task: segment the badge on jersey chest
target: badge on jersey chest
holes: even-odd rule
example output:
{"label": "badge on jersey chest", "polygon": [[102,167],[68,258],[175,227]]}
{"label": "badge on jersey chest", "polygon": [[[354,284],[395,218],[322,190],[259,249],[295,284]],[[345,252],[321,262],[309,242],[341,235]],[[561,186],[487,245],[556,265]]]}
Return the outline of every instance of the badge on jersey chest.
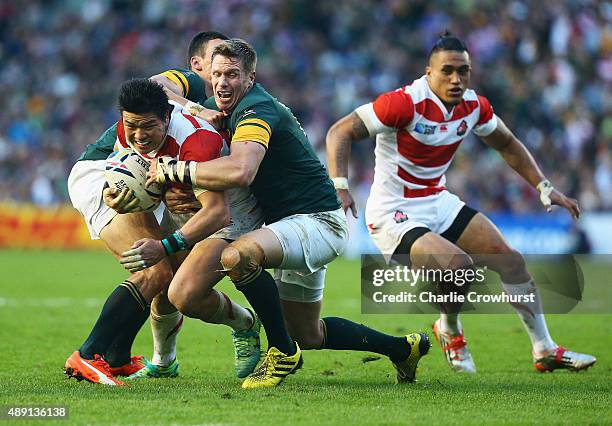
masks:
{"label": "badge on jersey chest", "polygon": [[457,129],[457,135],[459,136],[463,136],[466,132],[468,128],[467,122],[464,120],[462,120],[462,121]]}

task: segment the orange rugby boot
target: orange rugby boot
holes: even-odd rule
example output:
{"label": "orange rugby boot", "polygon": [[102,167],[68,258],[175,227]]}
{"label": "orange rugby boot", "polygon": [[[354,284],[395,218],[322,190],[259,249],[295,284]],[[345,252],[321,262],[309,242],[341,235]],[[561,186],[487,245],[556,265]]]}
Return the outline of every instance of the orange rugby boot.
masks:
{"label": "orange rugby boot", "polygon": [[101,356],[96,354],[93,360],[88,360],[81,357],[79,351],[75,351],[67,360],[65,364],[64,370],[67,376],[76,378],[78,381],[85,380],[90,382],[113,386],[120,386],[124,384],[112,376],[109,365]]}

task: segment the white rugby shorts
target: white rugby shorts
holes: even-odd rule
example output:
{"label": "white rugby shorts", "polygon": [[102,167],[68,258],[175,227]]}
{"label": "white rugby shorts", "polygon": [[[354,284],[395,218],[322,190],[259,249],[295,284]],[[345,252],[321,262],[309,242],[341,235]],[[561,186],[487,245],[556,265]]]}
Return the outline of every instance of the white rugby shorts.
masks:
{"label": "white rugby shorts", "polygon": [[465,204],[459,197],[445,190],[437,194],[425,197],[411,198],[398,198],[392,203],[380,203],[375,199],[369,198],[366,208],[365,217],[369,233],[373,241],[383,255],[388,256],[392,255],[406,233],[412,229],[419,227],[425,227],[438,234],[442,233],[449,228]]}
{"label": "white rugby shorts", "polygon": [[325,273],[328,264],[343,252],[348,242],[348,228],[344,212],[341,208],[337,210],[307,214],[298,214],[289,216],[266,226],[275,233],[280,242],[283,249],[283,259],[281,264],[275,271],[275,279],[278,286],[281,299],[290,301],[305,302],[315,302],[321,300],[323,293]]}
{"label": "white rugby shorts", "polygon": [[[92,240],[100,239],[100,232],[118,213],[106,205],[103,200],[102,193],[106,182],[105,175],[105,160],[85,160],[76,162],[71,171],[68,180],[68,190],[71,201],[75,209],[79,211],[85,221]],[[163,204],[161,204],[154,212],[158,223],[161,223],[164,210]]]}
{"label": "white rugby shorts", "polygon": [[[81,214],[85,221],[92,239],[98,239],[101,231],[118,213],[103,202],[102,194],[105,183],[105,160],[86,160],[75,163],[68,178],[68,188],[71,201],[73,205]],[[263,222],[263,215],[255,199],[249,191],[240,190],[228,195],[232,217],[232,223],[209,237],[210,238],[221,238],[234,240],[243,234],[259,228]],[[170,234],[181,227],[193,214],[170,214],[162,203],[154,212],[157,220],[162,226],[163,231]]]}

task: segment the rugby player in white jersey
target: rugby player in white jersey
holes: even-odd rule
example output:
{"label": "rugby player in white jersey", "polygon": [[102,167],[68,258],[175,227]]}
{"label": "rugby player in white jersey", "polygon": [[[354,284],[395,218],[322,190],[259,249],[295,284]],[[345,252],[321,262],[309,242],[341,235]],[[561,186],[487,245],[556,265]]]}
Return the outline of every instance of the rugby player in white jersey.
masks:
{"label": "rugby player in white jersey", "polygon": [[[593,365],[596,360],[593,356],[569,351],[555,343],[548,332],[539,295],[521,254],[511,247],[494,224],[484,215],[469,207],[455,195],[446,190],[444,175],[460,143],[471,131],[499,153],[509,166],[540,192],[540,198],[548,212],[553,204],[564,207],[575,220],[581,214],[577,202],[556,190],[546,178],[526,148],[494,113],[489,101],[468,88],[471,69],[469,52],[464,42],[446,32],[431,49],[425,75],[407,86],[381,95],[375,101],[359,107],[333,125],[327,135],[328,167],[345,210],[350,209],[356,216],[356,208],[348,186],[348,166],[351,143],[369,137],[376,136],[374,180],[366,208],[366,221],[370,235],[383,255],[392,256],[404,255],[413,266],[452,269],[467,269],[482,263],[500,275],[505,292],[511,295],[536,294],[533,302],[514,306],[531,340],[535,368],[540,371],[551,371],[556,369],[583,370]],[[458,305],[441,305],[441,316],[433,325],[433,330],[452,370],[464,372],[475,372],[476,368],[465,339],[458,313]]]}
{"label": "rugby player in white jersey", "polygon": [[[202,207],[194,214],[178,215],[165,211],[161,232],[153,214],[139,213],[132,193],[104,189],[104,200],[109,207],[100,204],[102,187],[104,183],[104,161],[91,160],[77,162],[69,181],[71,197],[75,205],[85,217],[93,237],[101,237],[115,256],[119,257],[129,251],[135,240],[147,237],[154,238],[161,244],[165,242],[160,264],[167,267],[140,271],[146,264],[130,264],[128,255],[126,267],[133,274],[111,294],[91,334],[79,351],[75,351],[65,364],[68,375],[103,384],[122,384],[99,355],[105,353],[117,331],[137,325],[133,321],[145,314],[153,297],[168,287],[171,279],[168,256],[190,248],[192,255],[182,262],[186,264],[174,278],[179,289],[182,283],[197,281],[201,290],[193,304],[198,306],[198,317],[206,322],[227,324],[234,329],[234,340],[237,350],[236,366],[238,375],[245,375],[251,372],[259,358],[258,320],[251,312],[232,302],[227,296],[211,289],[222,278],[218,272],[220,251],[232,240],[244,233],[260,226],[262,219],[257,213],[257,202],[248,190],[232,193],[232,213],[236,213],[231,224],[218,232],[226,223],[225,195],[221,199],[218,193],[194,190]],[[122,88],[119,100],[122,112],[122,119],[117,128],[117,147],[131,147],[144,157],[165,155],[175,158],[188,158],[211,159],[219,156],[224,145],[221,136],[206,122],[193,117],[177,103],[170,102],[160,85],[145,79],[127,82]],[[154,330],[156,347],[153,362],[133,374],[130,378],[176,374],[177,368],[174,339],[182,318],[177,311],[174,329]],[[197,243],[214,232],[213,238]],[[165,104],[167,109],[162,112],[158,104]],[[175,263],[180,263],[183,258],[175,258]],[[193,261],[193,256],[198,256],[198,262]],[[91,191],[99,187],[100,191]]]}

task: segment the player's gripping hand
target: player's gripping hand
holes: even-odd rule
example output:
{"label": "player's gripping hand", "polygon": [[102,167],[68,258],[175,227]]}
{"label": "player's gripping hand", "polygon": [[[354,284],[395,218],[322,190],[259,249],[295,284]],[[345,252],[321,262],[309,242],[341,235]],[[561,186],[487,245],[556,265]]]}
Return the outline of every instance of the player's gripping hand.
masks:
{"label": "player's gripping hand", "polygon": [[189,101],[184,106],[187,111],[192,115],[205,120],[211,124],[215,129],[220,130],[223,124],[223,119],[225,118],[226,114],[222,112],[206,108],[199,104]]}
{"label": "player's gripping hand", "polygon": [[160,240],[145,238],[133,243],[131,249],[122,253],[122,256],[120,262],[129,272],[133,273],[144,269],[153,266],[165,257],[166,253]]}
{"label": "player's gripping hand", "polygon": [[168,209],[173,213],[178,214],[192,213],[200,210],[202,206],[200,202],[196,198],[193,192],[193,190],[170,186],[163,194],[163,200]]}
{"label": "player's gripping hand", "polygon": [[196,116],[205,120],[211,124],[216,130],[221,130],[223,127],[223,121],[226,116],[223,112],[216,111],[211,109],[203,108]]}
{"label": "player's gripping hand", "polygon": [[550,182],[546,180],[538,184],[537,188],[540,193],[540,200],[548,212],[552,212],[552,205],[557,205],[566,209],[574,219],[579,219],[581,212],[577,200],[566,196],[561,192],[555,189]]}
{"label": "player's gripping hand", "polygon": [[344,211],[346,214],[349,208],[352,213],[353,217],[357,218],[358,217],[356,205],[354,200],[348,189],[337,189],[338,196],[341,202]]}
{"label": "player's gripping hand", "polygon": [[133,190],[126,188],[120,191],[115,188],[105,188],[103,191],[103,200],[106,205],[121,214],[126,213],[139,212],[143,209],[139,206],[139,201],[136,197]]}

